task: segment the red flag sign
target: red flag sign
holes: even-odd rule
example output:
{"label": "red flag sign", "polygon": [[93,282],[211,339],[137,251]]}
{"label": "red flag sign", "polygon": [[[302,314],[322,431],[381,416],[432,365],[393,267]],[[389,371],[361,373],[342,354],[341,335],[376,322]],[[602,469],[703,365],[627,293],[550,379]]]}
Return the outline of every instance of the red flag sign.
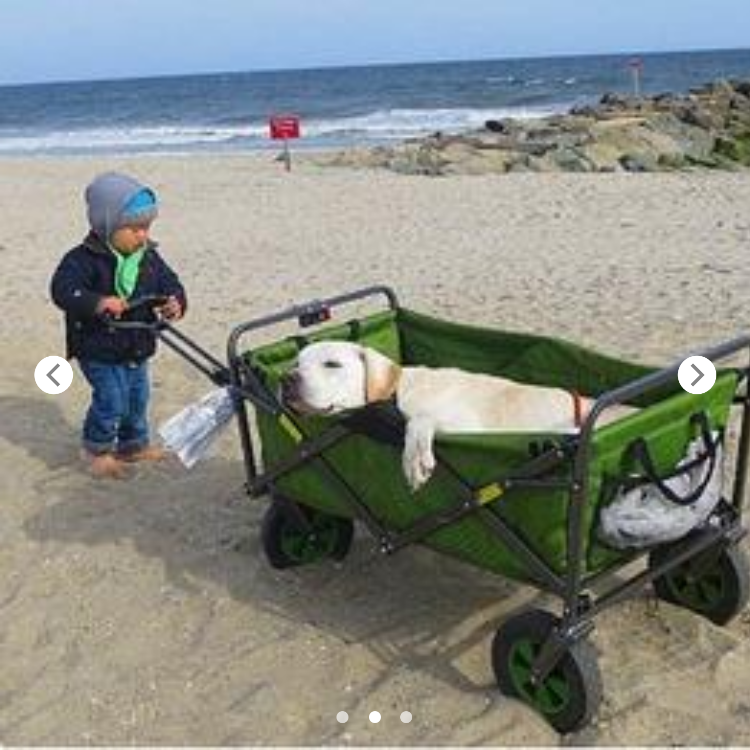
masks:
{"label": "red flag sign", "polygon": [[294,115],[273,115],[269,121],[270,137],[275,140],[280,140],[295,139],[300,137],[300,120],[298,116]]}

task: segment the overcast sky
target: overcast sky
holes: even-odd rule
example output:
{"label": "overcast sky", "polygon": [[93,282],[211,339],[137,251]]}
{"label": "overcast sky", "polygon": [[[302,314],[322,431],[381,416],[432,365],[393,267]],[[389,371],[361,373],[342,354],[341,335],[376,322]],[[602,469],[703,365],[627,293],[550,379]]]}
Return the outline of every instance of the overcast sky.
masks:
{"label": "overcast sky", "polygon": [[750,47],[750,0],[200,0],[0,0],[0,83],[48,81],[396,62],[515,57],[564,54]]}

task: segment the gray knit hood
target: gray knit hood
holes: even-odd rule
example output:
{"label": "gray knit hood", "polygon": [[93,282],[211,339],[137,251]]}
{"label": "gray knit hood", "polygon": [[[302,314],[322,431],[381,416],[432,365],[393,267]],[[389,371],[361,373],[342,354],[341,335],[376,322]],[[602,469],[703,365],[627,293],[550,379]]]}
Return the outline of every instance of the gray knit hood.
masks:
{"label": "gray knit hood", "polygon": [[99,238],[107,242],[113,233],[127,222],[128,217],[123,213],[126,206],[139,194],[145,191],[150,194],[153,204],[148,212],[139,214],[139,219],[151,220],[157,215],[156,198],[154,191],[133,178],[123,174],[114,172],[109,172],[96,177],[86,189],[85,194],[87,209],[88,220],[92,230]]}

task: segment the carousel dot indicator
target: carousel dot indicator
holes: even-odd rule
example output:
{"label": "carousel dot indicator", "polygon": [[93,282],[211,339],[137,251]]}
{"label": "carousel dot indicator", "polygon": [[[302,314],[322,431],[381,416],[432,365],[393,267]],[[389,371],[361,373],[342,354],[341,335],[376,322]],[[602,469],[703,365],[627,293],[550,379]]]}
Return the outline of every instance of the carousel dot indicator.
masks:
{"label": "carousel dot indicator", "polygon": [[372,723],[376,723],[380,722],[381,718],[381,714],[377,711],[372,711],[369,715],[369,719]]}
{"label": "carousel dot indicator", "polygon": [[410,723],[412,719],[412,715],[409,711],[405,711],[401,713],[400,718],[403,723]]}
{"label": "carousel dot indicator", "polygon": [[336,717],[338,722],[343,724],[347,722],[349,717],[346,711],[341,711],[337,713]]}

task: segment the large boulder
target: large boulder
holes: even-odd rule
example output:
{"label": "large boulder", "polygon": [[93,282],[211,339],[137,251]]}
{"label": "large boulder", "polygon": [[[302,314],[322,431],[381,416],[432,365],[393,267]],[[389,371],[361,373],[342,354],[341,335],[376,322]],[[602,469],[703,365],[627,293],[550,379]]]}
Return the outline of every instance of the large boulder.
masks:
{"label": "large boulder", "polygon": [[720,110],[712,109],[697,102],[688,102],[684,104],[675,106],[673,109],[674,116],[686,124],[697,127],[707,131],[716,131],[723,128],[726,120],[725,113]]}
{"label": "large boulder", "polygon": [[649,128],[669,139],[672,145],[667,147],[667,141],[663,142],[663,156],[669,159],[682,155],[686,161],[706,159],[713,152],[715,141],[715,135],[712,131],[688,124],[678,117],[676,113],[660,113],[649,121]]}

